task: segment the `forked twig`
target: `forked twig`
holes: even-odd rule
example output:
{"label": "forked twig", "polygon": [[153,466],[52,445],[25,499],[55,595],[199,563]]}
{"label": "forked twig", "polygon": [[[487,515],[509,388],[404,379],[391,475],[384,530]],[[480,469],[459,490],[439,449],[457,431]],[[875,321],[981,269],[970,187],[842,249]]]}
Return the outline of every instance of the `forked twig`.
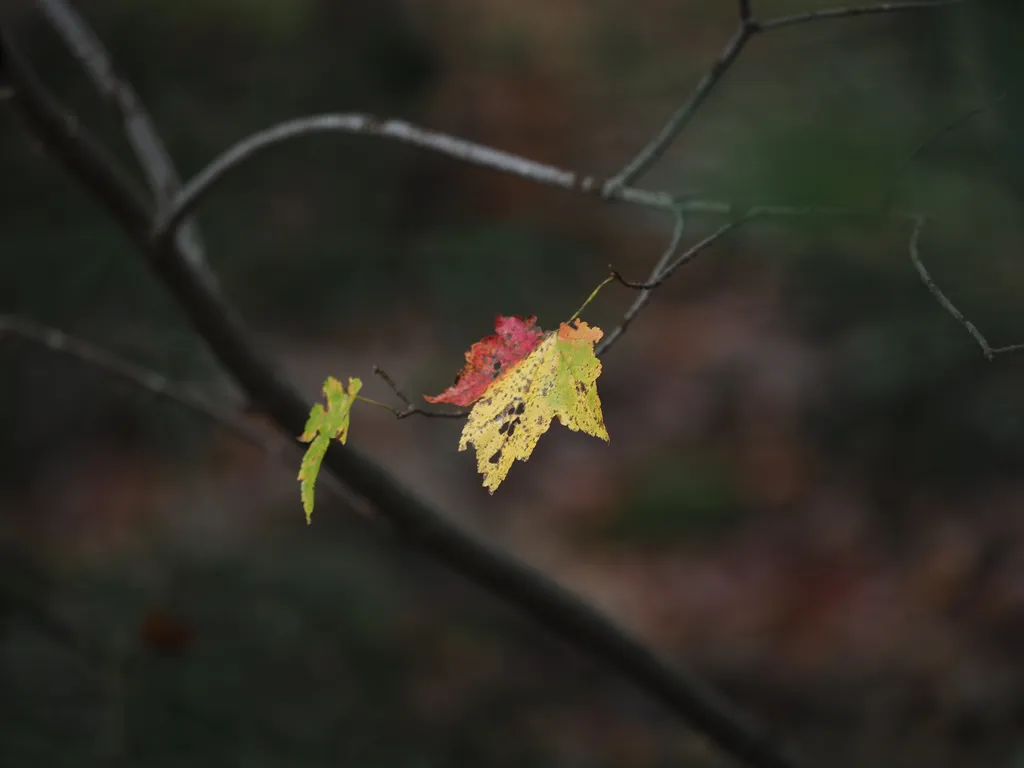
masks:
{"label": "forked twig", "polygon": [[932,9],[961,3],[965,0],[923,0],[916,2],[891,2],[862,6],[841,7],[801,13],[760,21],[754,19],[750,0],[739,0],[739,23],[733,34],[723,47],[710,68],[702,77],[687,100],[673,113],[660,131],[611,179],[605,184],[604,193],[607,197],[613,197],[626,187],[632,184],[660,158],[690,121],[726,72],[731,68],[750,39],[757,34],[809,22],[892,12]]}
{"label": "forked twig", "polygon": [[414,415],[418,415],[430,418],[464,418],[468,415],[468,411],[459,411],[455,412],[426,410],[413,404],[398,386],[388,373],[375,364],[372,369],[374,374],[381,378],[392,390],[398,399],[406,406],[403,410],[388,408],[400,419]]}
{"label": "forked twig", "polygon": [[595,354],[602,355],[623,335],[631,322],[650,299],[653,290],[660,286],[681,267],[692,261],[704,251],[728,233],[753,217],[749,212],[740,218],[728,222],[677,256],[675,255],[679,248],[682,232],[681,226],[677,225],[672,241],[646,282],[634,282],[624,279],[619,272],[612,267],[612,277],[624,286],[642,291],[625,314],[619,326],[611,332],[598,347]]}
{"label": "forked twig", "polygon": [[680,268],[693,260],[707,248],[728,233],[752,218],[750,214],[740,219],[734,220],[726,223],[675,258],[658,272],[657,276],[645,282],[638,282],[626,280],[616,269],[612,268],[612,275],[618,282],[626,287],[646,291],[651,291],[660,286]]}

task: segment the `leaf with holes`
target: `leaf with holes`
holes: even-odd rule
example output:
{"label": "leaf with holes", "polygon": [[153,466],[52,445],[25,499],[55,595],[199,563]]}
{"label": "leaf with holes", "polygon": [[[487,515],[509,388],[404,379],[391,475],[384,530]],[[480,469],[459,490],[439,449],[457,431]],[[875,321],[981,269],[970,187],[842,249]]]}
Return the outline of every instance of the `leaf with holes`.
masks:
{"label": "leaf with holes", "polygon": [[493,380],[473,407],[462,433],[459,450],[465,450],[471,442],[476,450],[478,469],[484,479],[483,484],[492,494],[503,481],[515,459],[528,460],[541,436],[547,431],[553,418],[557,417],[563,425],[574,431],[581,431],[608,441],[596,384],[602,368],[594,353],[594,345],[603,335],[601,330],[576,319],[575,327],[562,323],[558,331],[545,333],[528,354],[503,371]]}
{"label": "leaf with holes", "polygon": [[473,344],[465,356],[467,363],[456,378],[454,384],[438,396],[423,396],[430,403],[449,403],[461,406],[468,406],[477,401],[498,377],[533,351],[545,336],[545,332],[536,326],[536,317],[508,317],[497,315],[495,322],[495,334],[488,336]]}
{"label": "leaf with holes", "polygon": [[314,504],[315,482],[331,439],[338,439],[343,445],[346,441],[349,429],[351,408],[362,385],[361,379],[350,377],[347,391],[335,377],[328,377],[323,386],[323,391],[327,401],[326,409],[319,403],[315,404],[311,411],[303,433],[297,440],[310,444],[302,460],[298,477],[300,484],[300,493],[308,524],[310,522]]}

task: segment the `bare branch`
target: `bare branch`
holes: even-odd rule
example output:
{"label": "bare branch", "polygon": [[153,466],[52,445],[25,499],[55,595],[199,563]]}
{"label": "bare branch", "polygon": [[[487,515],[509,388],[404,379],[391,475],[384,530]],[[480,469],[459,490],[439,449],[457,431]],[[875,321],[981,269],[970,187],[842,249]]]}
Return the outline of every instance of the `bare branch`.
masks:
{"label": "bare branch", "polygon": [[761,31],[769,31],[804,23],[894,12],[928,10],[961,4],[966,0],[912,0],[907,2],[891,2],[857,6],[839,7],[799,13],[775,18],[764,21],[759,24]]}
{"label": "bare branch", "polygon": [[[76,58],[102,97],[116,108],[121,117],[125,134],[152,191],[159,209],[166,207],[177,193],[181,183],[168,152],[138,96],[130,84],[116,75],[108,51],[82,17],[64,0],[37,0],[39,7]],[[213,281],[213,275],[207,270],[203,244],[197,225],[191,220],[183,220],[178,235],[182,248],[192,264],[207,273],[207,279]]]}
{"label": "bare branch", "polygon": [[930,9],[957,4],[965,0],[923,0],[916,2],[895,2],[855,7],[845,7],[813,11],[762,21],[754,20],[749,1],[739,0],[740,24],[722,49],[709,71],[705,73],[686,102],[676,110],[658,134],[605,185],[604,194],[613,198],[625,187],[631,184],[650,168],[667,150],[690,121],[724,74],[735,62],[747,43],[755,34],[807,22],[889,12]]}
{"label": "bare branch", "polygon": [[[544,626],[615,669],[715,742],[724,751],[758,768],[791,768],[796,764],[765,731],[751,724],[731,703],[693,675],[673,667],[601,613],[537,571],[465,531],[398,484],[386,471],[348,446],[333,444],[323,460],[326,470],[368,501],[401,533],[453,569],[527,613]],[[0,27],[0,74],[14,89],[13,103],[19,108],[31,131],[108,210],[147,258],[152,271],[179,302],[198,333],[250,397],[288,436],[301,433],[310,406],[250,339],[249,331],[234,310],[198,276],[173,238],[152,239],[152,212],[113,159],[52,99]]]}
{"label": "bare branch", "polygon": [[[640,293],[625,313],[618,327],[611,331],[598,345],[595,350],[595,355],[599,357],[606,353],[611,347],[622,335],[636,316],[650,299],[652,293],[648,290]],[[670,243],[651,271],[652,278],[656,279],[664,268],[671,262],[680,247],[685,229],[685,222],[683,217],[680,213],[676,219],[675,226]]]}
{"label": "bare branch", "polygon": [[409,398],[407,398],[397,385],[390,375],[378,366],[374,365],[372,370],[374,374],[381,378],[393,391],[400,401],[401,400],[408,410],[411,410],[415,407]]}
{"label": "bare branch", "polygon": [[[221,154],[188,182],[166,211],[162,212],[154,229],[154,238],[161,238],[172,232],[187,215],[194,210],[204,196],[229,173],[261,152],[277,145],[318,133],[337,132],[390,139],[443,154],[468,163],[504,172],[546,185],[583,193],[600,194],[604,183],[599,179],[535,161],[490,147],[422,128],[401,120],[382,120],[374,116],[361,114],[323,114],[289,120],[254,134],[240,141]],[[620,188],[612,198],[620,201],[656,209],[671,209],[673,202],[668,193],[632,188]]]}
{"label": "bare branch", "polygon": [[390,375],[378,366],[374,364],[373,373],[382,379],[392,390],[398,399],[405,405],[405,409],[391,409],[398,419],[414,415],[419,415],[431,418],[464,418],[468,415],[468,411],[444,412],[430,411],[414,405],[404,394]]}
{"label": "bare branch", "polygon": [[920,257],[919,248],[919,243],[926,221],[926,216],[917,216],[908,245],[910,257],[923,283],[938,302],[954,319],[962,325],[980,346],[985,357],[991,361],[996,355],[1015,351],[1024,350],[1024,344],[1018,344],[999,347],[991,347],[984,335],[978,329],[945,295],[933,280]]}

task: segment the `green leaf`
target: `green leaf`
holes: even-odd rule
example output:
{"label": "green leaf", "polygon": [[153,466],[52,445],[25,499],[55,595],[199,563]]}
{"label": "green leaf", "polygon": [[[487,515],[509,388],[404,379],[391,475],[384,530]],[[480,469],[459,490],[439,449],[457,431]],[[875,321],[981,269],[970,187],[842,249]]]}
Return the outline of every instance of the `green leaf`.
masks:
{"label": "green leaf", "polygon": [[300,484],[300,493],[308,524],[310,523],[314,504],[315,482],[331,439],[337,439],[343,444],[347,441],[351,408],[362,385],[361,379],[350,377],[347,391],[335,377],[328,377],[323,386],[323,391],[327,401],[326,409],[318,402],[312,408],[303,433],[297,440],[310,444],[302,460],[298,477]]}

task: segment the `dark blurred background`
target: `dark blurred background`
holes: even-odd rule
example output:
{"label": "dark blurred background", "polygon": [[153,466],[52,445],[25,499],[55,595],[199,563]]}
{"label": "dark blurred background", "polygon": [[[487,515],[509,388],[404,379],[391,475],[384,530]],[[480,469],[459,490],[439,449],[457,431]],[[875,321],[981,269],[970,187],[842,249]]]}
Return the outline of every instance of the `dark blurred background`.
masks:
{"label": "dark blurred background", "polygon": [[[1016,766],[1024,764],[1024,405],[1024,357],[1008,355],[991,362],[922,287],[907,256],[908,226],[895,222],[790,219],[752,222],[665,285],[607,359],[600,385],[611,445],[554,427],[492,498],[481,487],[471,453],[456,453],[460,423],[394,418],[359,405],[350,440],[431,501],[586,596],[662,651],[713,679],[820,766]],[[627,685],[323,494],[310,528],[304,524],[294,472],[204,420],[66,357],[6,336],[0,344],[0,758],[2,766],[718,766],[728,762]],[[358,110],[402,118],[565,167],[610,175],[654,133],[706,69],[735,25],[735,4],[718,0],[94,0],[77,4],[144,100],[185,177],[243,135],[294,115]],[[664,248],[672,223],[643,210],[610,206],[375,139],[323,134],[261,156],[212,194],[198,216],[212,266],[264,344],[312,399],[326,375],[363,377],[367,397],[393,399],[369,369],[379,363],[412,395],[449,385],[469,343],[490,331],[494,314],[537,314],[547,328],[570,314],[612,264],[639,280]],[[1020,4],[988,0],[957,9],[811,24],[757,37],[646,184],[695,198],[869,208],[884,200],[934,217],[920,245],[935,278],[995,345],[1023,340],[1024,54]],[[118,230],[4,110],[0,110],[0,310],[55,325],[233,404],[238,394]],[[3,0],[4,13],[43,79],[129,163],[117,121],[30,0]],[[634,295],[611,285],[585,313],[590,322],[610,331]],[[913,147],[979,105],[986,109],[942,136],[894,179]],[[827,5],[817,0],[755,2],[761,17]],[[722,223],[710,215],[688,218],[688,242]]]}

